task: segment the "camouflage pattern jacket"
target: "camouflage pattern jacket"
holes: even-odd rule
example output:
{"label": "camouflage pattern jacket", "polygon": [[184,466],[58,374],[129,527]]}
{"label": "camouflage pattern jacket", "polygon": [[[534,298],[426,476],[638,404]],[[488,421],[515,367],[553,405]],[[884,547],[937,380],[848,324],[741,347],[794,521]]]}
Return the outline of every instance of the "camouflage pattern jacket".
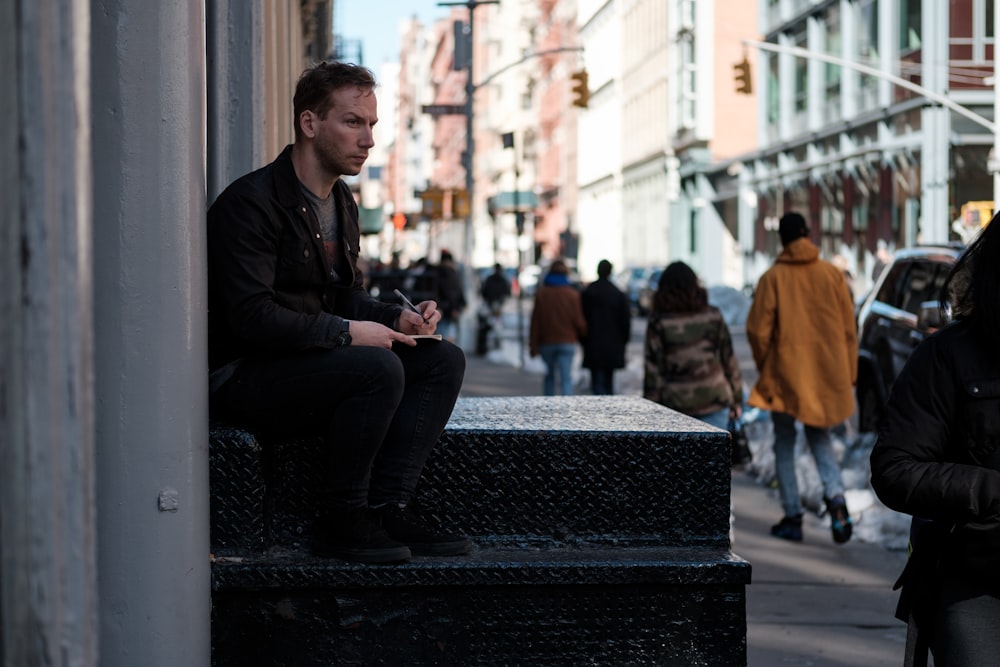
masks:
{"label": "camouflage pattern jacket", "polygon": [[699,416],[740,405],[743,397],[743,384],[738,362],[734,354],[731,335],[721,313],[717,308],[710,306],[701,312],[680,314],[655,312],[650,315],[646,330],[645,349],[644,397],[688,415]]}

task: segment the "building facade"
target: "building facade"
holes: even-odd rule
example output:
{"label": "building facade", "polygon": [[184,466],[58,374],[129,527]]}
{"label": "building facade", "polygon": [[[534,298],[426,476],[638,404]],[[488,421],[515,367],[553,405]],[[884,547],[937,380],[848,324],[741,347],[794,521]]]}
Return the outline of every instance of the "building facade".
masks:
{"label": "building facade", "polygon": [[[764,43],[759,46],[754,77],[759,118],[759,149],[715,164],[694,178],[705,178],[714,207],[736,218],[740,246],[747,261],[744,282],[752,285],[777,252],[776,221],[784,211],[795,209],[805,214],[825,258],[843,254],[855,278],[855,294],[868,288],[880,249],[889,251],[921,242],[945,242],[963,237],[963,204],[993,199],[991,167],[993,87],[986,77],[993,75],[993,3],[982,0],[956,0],[947,4],[930,0],[769,0],[760,4],[759,24]],[[833,57],[824,62],[812,54]]]}

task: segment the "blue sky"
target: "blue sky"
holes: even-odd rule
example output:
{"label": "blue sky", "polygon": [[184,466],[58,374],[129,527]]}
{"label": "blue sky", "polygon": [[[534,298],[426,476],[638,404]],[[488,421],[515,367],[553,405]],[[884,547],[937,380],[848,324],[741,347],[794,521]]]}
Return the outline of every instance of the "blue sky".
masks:
{"label": "blue sky", "polygon": [[363,44],[363,54],[366,66],[376,69],[386,61],[398,61],[399,38],[398,29],[399,20],[416,15],[426,24],[430,24],[434,19],[447,16],[451,7],[439,7],[436,0],[336,0],[335,5],[335,30],[347,40],[360,39]]}

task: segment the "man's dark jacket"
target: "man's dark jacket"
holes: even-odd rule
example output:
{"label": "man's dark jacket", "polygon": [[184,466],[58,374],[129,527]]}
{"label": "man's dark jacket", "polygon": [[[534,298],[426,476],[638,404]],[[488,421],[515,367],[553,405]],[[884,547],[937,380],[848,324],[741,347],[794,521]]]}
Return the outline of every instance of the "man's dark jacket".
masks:
{"label": "man's dark jacket", "polygon": [[348,186],[341,179],[334,184],[333,195],[341,226],[341,244],[346,257],[340,261],[343,284],[334,285],[318,221],[303,193],[292,164],[290,145],[271,163],[233,182],[216,200],[208,211],[207,245],[208,249],[209,361],[212,371],[233,361],[250,356],[280,354],[304,349],[335,347],[343,319],[376,321],[393,328],[402,307],[377,301],[364,290],[362,273],[358,268],[360,234],[357,206]]}
{"label": "man's dark jacket", "polygon": [[586,287],[581,294],[583,312],[587,323],[587,334],[582,341],[583,347],[583,356],[582,367],[590,369],[619,369],[625,367],[625,352],[631,331],[631,315],[628,300],[624,293],[607,278],[600,278]]}

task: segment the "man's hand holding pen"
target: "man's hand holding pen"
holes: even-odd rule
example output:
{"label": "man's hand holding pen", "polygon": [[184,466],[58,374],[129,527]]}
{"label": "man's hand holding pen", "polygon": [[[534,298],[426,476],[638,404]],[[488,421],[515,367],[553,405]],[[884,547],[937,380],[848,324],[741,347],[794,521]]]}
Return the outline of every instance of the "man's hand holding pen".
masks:
{"label": "man's hand holding pen", "polygon": [[429,334],[434,333],[442,315],[437,309],[437,303],[432,300],[424,301],[415,305],[398,290],[395,291],[402,301],[404,308],[399,317],[398,328],[400,332],[408,334]]}

